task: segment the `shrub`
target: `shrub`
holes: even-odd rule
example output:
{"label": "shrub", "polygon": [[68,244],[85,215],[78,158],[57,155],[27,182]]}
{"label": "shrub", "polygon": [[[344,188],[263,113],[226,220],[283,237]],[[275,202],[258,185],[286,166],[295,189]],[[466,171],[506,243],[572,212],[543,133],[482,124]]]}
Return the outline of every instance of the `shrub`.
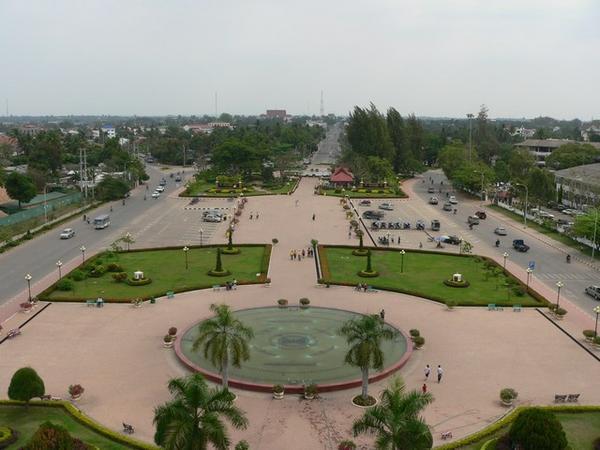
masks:
{"label": "shrub", "polygon": [[274,245],[278,243],[279,242],[277,238],[273,238],[272,240],[272,244],[274,244]]}
{"label": "shrub", "polygon": [[173,336],[177,335],[177,331],[178,331],[176,327],[170,327],[168,331],[168,334],[172,336]]}
{"label": "shrub", "polygon": [[596,336],[596,334],[594,330],[583,330],[583,334],[585,338],[592,339]]}
{"label": "shrub", "polygon": [[410,336],[413,338],[419,336],[420,336],[420,331],[417,329],[411,329],[409,332]]}
{"label": "shrub", "polygon": [[500,391],[500,396],[501,400],[505,402],[509,402],[517,398],[518,394],[514,389],[510,388],[505,388]]}
{"label": "shrub", "polygon": [[273,392],[276,393],[283,393],[284,391],[284,386],[279,384],[273,386]]}
{"label": "shrub", "polygon": [[526,290],[523,286],[517,285],[513,287],[512,290],[515,296],[522,297],[526,294]]}
{"label": "shrub", "polygon": [[76,270],[69,276],[75,281],[82,281],[87,278],[87,275],[81,270]]}
{"label": "shrub", "polygon": [[246,440],[242,440],[238,442],[235,447],[234,450],[249,450],[250,448],[249,444]]}
{"label": "shrub", "polygon": [[286,299],[281,299],[277,300],[277,302],[280,307],[287,307],[288,303],[288,300]]}
{"label": "shrub", "polygon": [[425,343],[425,338],[421,336],[415,336],[413,339],[414,344],[416,347],[417,348],[421,348]]}
{"label": "shrub", "polygon": [[353,441],[349,440],[343,440],[345,441],[341,441],[338,445],[338,450],[355,450],[357,447],[355,443]]}
{"label": "shrub", "polygon": [[89,276],[97,278],[101,277],[105,272],[106,274],[106,267],[102,265],[97,265],[89,272]]}
{"label": "shrub", "polygon": [[18,438],[18,434],[12,429],[8,427],[4,426],[0,426],[0,449],[6,448],[15,442]]}
{"label": "shrub", "polygon": [[310,304],[310,300],[307,298],[301,298],[299,301],[299,302],[301,305],[306,306]]}
{"label": "shrub", "polygon": [[18,400],[28,402],[35,397],[42,397],[45,393],[45,386],[43,381],[32,367],[24,367],[16,371],[12,377],[8,390],[8,397],[13,400]]}
{"label": "shrub", "polygon": [[311,395],[316,396],[318,393],[318,387],[316,384],[312,383],[306,386],[305,385],[304,391],[305,395]]}
{"label": "shrub", "polygon": [[563,450],[567,448],[567,439],[560,422],[552,412],[538,408],[531,408],[521,412],[516,418],[509,431],[509,436],[512,444],[517,445],[523,450]]}
{"label": "shrub", "polygon": [[115,263],[109,263],[106,267],[107,271],[110,272],[123,272],[123,270],[121,266],[119,264]]}
{"label": "shrub", "polygon": [[453,299],[450,299],[446,301],[446,306],[447,304],[448,309],[452,309],[458,305],[458,303],[457,301]]}
{"label": "shrub", "polygon": [[596,336],[593,340],[593,344],[599,346],[600,346],[600,336]]}
{"label": "shrub", "polygon": [[68,389],[69,394],[73,397],[79,396],[83,394],[84,390],[84,389],[81,385],[77,384],[73,385],[70,385]]}
{"label": "shrub", "polygon": [[168,334],[164,336],[163,340],[165,343],[169,343],[173,341],[174,339],[174,337],[172,335]]}
{"label": "shrub", "polygon": [[63,278],[57,282],[56,285],[57,290],[64,291],[72,291],[74,288],[74,281],[68,278]]}
{"label": "shrub", "polygon": [[559,316],[563,316],[566,315],[567,312],[566,309],[559,307],[557,308],[555,308],[554,313]]}
{"label": "shrub", "polygon": [[70,435],[66,428],[46,421],[45,423],[41,424],[28,443],[23,449],[28,450],[91,450],[93,447],[86,444]]}
{"label": "shrub", "polygon": [[117,282],[122,282],[126,280],[128,276],[126,272],[117,272],[119,273],[114,273],[112,274],[112,278]]}
{"label": "shrub", "polygon": [[141,286],[150,284],[153,280],[150,278],[137,279],[127,278],[126,282],[131,286]]}
{"label": "shrub", "polygon": [[96,266],[102,265],[103,264],[103,260],[100,258],[97,259],[92,263]]}

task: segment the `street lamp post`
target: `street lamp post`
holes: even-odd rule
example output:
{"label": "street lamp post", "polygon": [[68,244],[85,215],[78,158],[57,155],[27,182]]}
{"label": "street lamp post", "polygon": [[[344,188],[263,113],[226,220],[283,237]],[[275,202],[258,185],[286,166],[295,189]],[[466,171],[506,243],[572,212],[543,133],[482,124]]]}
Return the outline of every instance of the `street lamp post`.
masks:
{"label": "street lamp post", "polygon": [[562,281],[558,281],[556,284],[557,290],[557,298],[556,309],[560,308],[559,307],[560,295],[561,288],[564,287],[564,283]]}
{"label": "street lamp post", "polygon": [[597,307],[594,307],[593,311],[596,315],[595,327],[594,332],[594,337],[598,337],[597,336],[598,318],[600,314],[600,306],[595,306]]}
{"label": "street lamp post", "polygon": [[593,262],[594,260],[596,244],[597,222],[598,224],[598,208],[596,208],[595,211],[594,231],[593,234],[593,241],[591,257],[591,261]]}
{"label": "street lamp post", "polygon": [[525,198],[524,220],[524,226],[527,227],[527,219],[528,199],[528,187],[525,185],[520,183],[516,183],[515,186],[521,186],[525,188],[526,195]]}
{"label": "street lamp post", "polygon": [[401,273],[403,273],[404,265],[404,256],[406,252],[403,248],[400,252],[401,256]]}
{"label": "street lamp post", "polygon": [[505,272],[506,270],[506,263],[507,257],[510,255],[506,252],[504,252],[503,257],[503,268]]}
{"label": "street lamp post", "polygon": [[203,243],[203,233],[204,231],[201,227],[200,230],[200,247],[202,247]]}
{"label": "street lamp post", "polygon": [[131,236],[130,232],[127,232],[125,236],[126,238],[127,250],[129,253],[130,248]]}
{"label": "street lamp post", "polygon": [[186,246],[184,246],[183,251],[185,255],[185,263],[186,271],[188,268],[188,254],[189,248]]}
{"label": "street lamp post", "polygon": [[63,264],[60,260],[56,262],[56,265],[58,269],[59,277],[59,281],[62,277],[62,274],[61,269]]}
{"label": "street lamp post", "polygon": [[28,300],[30,303],[32,299],[31,292],[31,283],[32,277],[29,273],[25,275],[25,280],[27,281],[28,289]]}
{"label": "street lamp post", "polygon": [[472,146],[472,118],[475,116],[471,113],[468,113],[467,116],[469,120],[469,162],[471,162]]}
{"label": "street lamp post", "polygon": [[80,248],[80,250],[82,253],[82,263],[86,262],[85,261],[85,255],[86,247],[82,245]]}
{"label": "street lamp post", "polygon": [[527,274],[526,291],[529,292],[529,288],[530,278],[533,271],[529,266],[526,270]]}

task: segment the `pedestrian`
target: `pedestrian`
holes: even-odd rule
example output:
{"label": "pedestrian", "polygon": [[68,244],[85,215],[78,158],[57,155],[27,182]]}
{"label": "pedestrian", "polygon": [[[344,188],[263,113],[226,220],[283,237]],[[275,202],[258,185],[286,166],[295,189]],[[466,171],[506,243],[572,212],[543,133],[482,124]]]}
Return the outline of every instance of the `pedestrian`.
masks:
{"label": "pedestrian", "polygon": [[305,251],[305,249],[302,249],[302,257],[304,258],[306,254]]}
{"label": "pedestrian", "polygon": [[110,212],[112,212],[113,211],[112,204],[110,207]]}
{"label": "pedestrian", "polygon": [[83,216],[83,220],[85,223],[86,219],[86,214],[84,214]]}
{"label": "pedestrian", "polygon": [[423,247],[423,246],[422,242],[419,242],[419,249],[422,249]]}
{"label": "pedestrian", "polygon": [[437,370],[437,377],[438,383],[440,383],[444,372],[441,366],[442,365],[438,365]]}
{"label": "pedestrian", "polygon": [[379,314],[380,316],[380,318],[383,322],[385,319],[385,311],[386,310],[382,309]]}
{"label": "pedestrian", "polygon": [[290,250],[290,260],[294,259],[293,258],[293,250]]}
{"label": "pedestrian", "polygon": [[313,213],[312,218],[312,219],[314,222],[316,217],[315,213]]}
{"label": "pedestrian", "polygon": [[427,364],[424,370],[425,377],[425,381],[427,381],[430,374],[431,373],[431,369],[429,364]]}
{"label": "pedestrian", "polygon": [[394,242],[394,237],[393,236],[390,238],[391,240],[392,245]]}
{"label": "pedestrian", "polygon": [[422,387],[422,393],[425,394],[427,393],[427,386],[425,382]]}
{"label": "pedestrian", "polygon": [[348,235],[349,240],[351,237],[351,230],[349,230]]}
{"label": "pedestrian", "polygon": [[87,218],[87,224],[90,224],[90,220],[91,219]]}
{"label": "pedestrian", "polygon": [[259,215],[257,211],[256,213],[256,220],[260,219],[259,218]]}
{"label": "pedestrian", "polygon": [[299,200],[295,200],[295,205],[297,208],[299,204]]}
{"label": "pedestrian", "polygon": [[253,215],[251,212],[249,219],[252,220],[253,219]]}

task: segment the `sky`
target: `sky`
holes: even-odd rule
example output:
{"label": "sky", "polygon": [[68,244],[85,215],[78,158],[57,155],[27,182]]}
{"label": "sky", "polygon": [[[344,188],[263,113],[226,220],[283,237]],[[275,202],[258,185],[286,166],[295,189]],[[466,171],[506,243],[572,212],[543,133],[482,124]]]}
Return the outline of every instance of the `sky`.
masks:
{"label": "sky", "polygon": [[261,114],[267,109],[285,109],[292,114],[319,114],[322,90],[325,112],[345,115],[356,105],[376,104],[381,111],[393,106],[403,114],[439,117],[463,117],[487,105],[491,117],[534,117],[542,115],[563,119],[600,117],[600,0],[295,0],[0,0],[0,116],[5,114],[6,100],[11,115],[113,114],[118,115],[215,114],[215,110],[235,114]]}

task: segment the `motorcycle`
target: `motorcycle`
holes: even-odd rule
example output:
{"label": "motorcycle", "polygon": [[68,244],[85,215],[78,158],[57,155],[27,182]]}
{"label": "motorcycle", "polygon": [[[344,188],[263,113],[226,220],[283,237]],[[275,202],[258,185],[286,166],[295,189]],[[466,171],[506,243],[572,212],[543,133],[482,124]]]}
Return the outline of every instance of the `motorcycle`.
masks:
{"label": "motorcycle", "polygon": [[500,239],[496,240],[495,245],[497,247],[501,246],[500,245],[500,240],[498,240]]}
{"label": "motorcycle", "polygon": [[571,262],[571,257],[572,256],[568,255],[566,257],[566,262],[569,263]]}

